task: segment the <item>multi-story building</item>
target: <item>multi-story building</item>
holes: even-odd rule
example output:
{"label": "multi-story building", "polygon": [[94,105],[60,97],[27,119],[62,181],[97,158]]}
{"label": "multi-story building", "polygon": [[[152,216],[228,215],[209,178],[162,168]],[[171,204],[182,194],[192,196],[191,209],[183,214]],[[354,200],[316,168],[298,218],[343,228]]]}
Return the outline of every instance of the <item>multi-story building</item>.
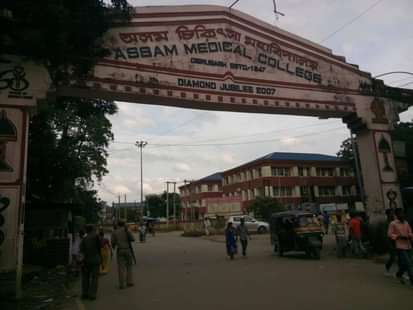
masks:
{"label": "multi-story building", "polygon": [[183,215],[184,219],[200,219],[207,211],[206,207],[207,199],[216,198],[222,198],[222,185],[223,175],[219,172],[189,183],[179,187],[181,199],[181,203],[183,208]]}
{"label": "multi-story building", "polygon": [[[208,213],[208,205],[212,198],[221,198],[224,202],[233,201],[241,201],[240,212],[246,212],[249,203],[259,196],[276,198],[283,205],[293,208],[305,203],[323,204],[330,203],[344,203],[351,204],[356,201],[358,197],[357,192],[356,179],[349,163],[333,156],[318,154],[296,153],[275,152],[226,171],[208,176],[180,187],[181,197],[185,215],[187,219],[198,219]],[[217,204],[220,200],[215,199],[214,210],[218,210]],[[223,204],[222,208],[229,208]]]}
{"label": "multi-story building", "polygon": [[241,197],[245,207],[258,196],[273,197],[283,204],[293,207],[306,202],[320,203],[353,203],[357,197],[356,179],[349,163],[333,156],[318,154],[294,153],[275,152],[224,172],[223,173],[223,197]]}

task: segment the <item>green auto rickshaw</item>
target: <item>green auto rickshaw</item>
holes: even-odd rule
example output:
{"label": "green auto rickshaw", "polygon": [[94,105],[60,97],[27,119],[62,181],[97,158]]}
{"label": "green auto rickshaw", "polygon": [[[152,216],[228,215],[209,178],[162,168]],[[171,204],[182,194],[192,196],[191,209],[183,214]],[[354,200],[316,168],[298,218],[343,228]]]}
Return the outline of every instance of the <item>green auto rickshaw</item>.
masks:
{"label": "green auto rickshaw", "polygon": [[270,222],[271,240],[274,250],[279,256],[283,256],[285,252],[294,251],[301,251],[311,258],[320,259],[320,254],[322,247],[322,242],[323,232],[316,216],[310,212],[302,211],[286,211],[284,212],[274,213],[271,218]]}

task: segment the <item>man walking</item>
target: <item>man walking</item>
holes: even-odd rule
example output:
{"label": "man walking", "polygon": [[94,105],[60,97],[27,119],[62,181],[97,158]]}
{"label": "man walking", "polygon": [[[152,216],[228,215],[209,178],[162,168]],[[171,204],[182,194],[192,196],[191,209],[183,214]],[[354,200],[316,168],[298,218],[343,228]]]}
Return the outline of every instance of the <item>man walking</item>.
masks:
{"label": "man walking", "polygon": [[204,217],[204,225],[205,235],[208,236],[210,235],[209,227],[211,226],[211,223],[208,217]]}
{"label": "man walking", "polygon": [[130,233],[123,220],[119,220],[118,224],[118,228],[112,234],[111,241],[113,249],[116,249],[117,253],[118,274],[119,280],[119,288],[123,289],[127,286],[129,287],[134,285],[133,280],[132,268],[132,264],[135,258],[131,242],[135,241],[131,233]]}
{"label": "man walking", "polygon": [[351,213],[351,219],[349,223],[349,235],[353,254],[359,257],[359,256],[363,255],[364,256],[366,255],[366,251],[362,243],[362,238],[361,221],[357,215],[353,213],[352,215]]}
{"label": "man walking", "polygon": [[329,232],[330,217],[328,213],[325,211],[324,210],[323,217],[324,233],[327,235]]}
{"label": "man walking", "polygon": [[99,268],[101,263],[101,247],[100,240],[93,225],[87,225],[86,229],[87,235],[86,237],[82,239],[80,246],[80,251],[83,256],[83,262],[81,275],[82,293],[82,299],[87,299],[95,300],[96,298],[98,283]]}
{"label": "man walking", "polygon": [[250,239],[250,238],[247,226],[245,224],[245,220],[246,219],[242,218],[240,220],[240,225],[238,225],[237,230],[237,234],[240,240],[242,248],[242,253],[243,257],[246,257],[247,253],[246,254],[248,243],[248,239]]}
{"label": "man walking", "polygon": [[332,225],[332,230],[335,236],[336,240],[336,249],[337,257],[341,258],[346,256],[346,251],[347,241],[346,234],[345,225],[343,222],[341,213],[336,215],[336,220],[335,224]]}
{"label": "man walking", "polygon": [[[397,253],[396,249],[395,242],[391,237],[388,237],[389,258],[386,262],[385,267],[385,275],[387,276],[391,276],[391,268],[395,261],[396,261]],[[394,209],[388,209],[386,210],[387,224],[387,232],[389,228],[391,223],[395,220]]]}
{"label": "man walking", "polygon": [[398,261],[399,269],[396,275],[400,282],[404,284],[405,282],[403,277],[404,273],[407,273],[409,277],[411,285],[413,285],[413,271],[411,255],[411,251],[412,247],[411,242],[413,239],[413,234],[410,226],[405,219],[404,213],[402,209],[396,209],[395,215],[396,219],[390,223],[388,231],[388,235],[391,239],[395,241],[395,245],[398,257]]}

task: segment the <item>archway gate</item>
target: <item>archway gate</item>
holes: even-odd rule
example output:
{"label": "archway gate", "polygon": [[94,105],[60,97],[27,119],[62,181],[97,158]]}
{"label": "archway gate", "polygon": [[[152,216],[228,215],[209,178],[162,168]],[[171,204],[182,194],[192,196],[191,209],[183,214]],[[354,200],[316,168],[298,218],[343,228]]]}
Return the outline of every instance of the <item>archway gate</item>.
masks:
{"label": "archway gate", "polygon": [[381,215],[386,208],[401,206],[401,201],[390,133],[400,112],[406,110],[413,95],[406,90],[387,87],[380,81],[373,79],[369,73],[361,71],[357,66],[346,62],[344,57],[335,55],[329,49],[292,34],[238,11],[218,6],[167,6],[137,8],[130,23],[117,25],[106,34],[105,44],[111,52],[110,56],[99,61],[89,79],[85,81],[75,81],[70,85],[57,89],[49,89],[50,83],[45,69],[11,56],[1,56],[0,73],[0,211],[5,223],[0,222],[2,234],[0,238],[0,271],[15,270],[17,261],[21,261],[22,245],[25,178],[29,110],[50,91],[59,96],[72,96],[109,99],[140,103],[210,110],[276,114],[302,115],[341,118],[356,135],[366,196],[366,208],[372,217]]}

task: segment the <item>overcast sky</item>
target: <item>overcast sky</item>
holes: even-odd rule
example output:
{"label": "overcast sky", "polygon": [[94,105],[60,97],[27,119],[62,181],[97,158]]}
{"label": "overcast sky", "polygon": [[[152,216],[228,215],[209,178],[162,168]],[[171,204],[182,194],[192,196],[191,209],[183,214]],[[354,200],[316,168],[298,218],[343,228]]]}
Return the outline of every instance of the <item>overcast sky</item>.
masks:
{"label": "overcast sky", "polygon": [[[137,140],[146,140],[149,144],[144,149],[144,194],[159,193],[165,189],[165,181],[178,181],[196,179],[216,172],[228,169],[266,154],[277,151],[309,152],[329,154],[335,154],[338,150],[341,142],[350,134],[340,120],[320,120],[316,118],[204,111],[164,107],[118,102],[119,113],[111,118],[116,141],[109,148],[108,168],[109,172],[97,188],[102,199],[111,202],[120,194],[126,194],[128,201],[140,200],[139,153],[132,143]],[[386,72],[399,70],[413,72],[413,27],[412,22],[413,0],[381,0],[376,6],[377,0],[277,0],[278,10],[287,15],[277,20],[272,12],[272,0],[240,0],[237,9],[291,32],[315,42],[320,42],[336,30],[346,24],[371,7],[365,14],[322,43],[332,49],[335,54],[345,56],[348,62],[358,64],[362,70],[371,72],[373,76]],[[155,0],[137,1],[128,0],[133,6],[192,4],[207,4],[230,5],[233,0],[217,0],[213,1],[201,0]],[[384,79],[388,85],[399,86],[413,81],[413,76],[403,75],[393,75]],[[221,145],[189,147],[157,147],[153,145],[160,143],[196,144],[204,143]],[[413,115],[412,109],[401,116],[402,120],[411,120]],[[245,143],[236,145],[222,145],[228,143]],[[412,88],[413,83],[405,87]]]}

